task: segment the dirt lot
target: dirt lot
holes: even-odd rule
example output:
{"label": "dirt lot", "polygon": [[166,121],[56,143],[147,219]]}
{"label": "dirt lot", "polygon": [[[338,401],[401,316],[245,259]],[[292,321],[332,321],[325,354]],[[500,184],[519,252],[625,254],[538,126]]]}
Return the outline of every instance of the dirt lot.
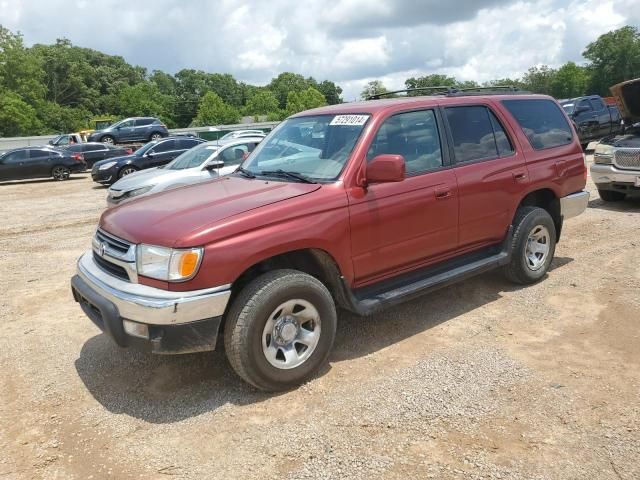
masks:
{"label": "dirt lot", "polygon": [[484,275],[365,320],[342,314],[330,366],[315,380],[293,392],[273,396],[255,392],[234,376],[222,352],[176,357],[155,357],[117,348],[86,319],[71,297],[69,285],[77,257],[87,248],[107,193],[84,176],[65,182],[38,181],[0,185],[0,322],[3,328],[0,338],[0,478],[64,479],[121,478],[165,479],[169,478],[439,478],[640,479],[640,201],[603,205],[591,183],[592,200],[586,214],[567,222],[552,270],[543,282],[525,289],[510,286],[498,273]]}

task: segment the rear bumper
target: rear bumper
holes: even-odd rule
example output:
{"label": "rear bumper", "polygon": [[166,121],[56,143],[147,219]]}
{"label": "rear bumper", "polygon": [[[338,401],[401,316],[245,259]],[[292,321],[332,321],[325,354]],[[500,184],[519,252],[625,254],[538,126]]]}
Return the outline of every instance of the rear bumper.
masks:
{"label": "rear bumper", "polygon": [[587,208],[590,196],[588,192],[584,191],[580,191],[560,198],[560,203],[561,217],[565,220],[575,217],[583,213]]}
{"label": "rear bumper", "polygon": [[[88,317],[120,346],[125,347],[130,346],[155,353],[172,354],[211,350],[215,348],[218,330],[231,293],[228,286],[211,289],[183,292],[172,292],[121,280],[101,270],[94,262],[90,251],[80,258],[76,275],[71,279],[71,286],[74,298]],[[130,327],[137,327],[138,334],[132,334]]]}

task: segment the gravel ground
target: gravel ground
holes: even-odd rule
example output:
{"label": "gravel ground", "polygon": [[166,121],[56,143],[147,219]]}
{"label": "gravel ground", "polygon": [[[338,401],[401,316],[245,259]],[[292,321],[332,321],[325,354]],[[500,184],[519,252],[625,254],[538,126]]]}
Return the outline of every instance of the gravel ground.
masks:
{"label": "gravel ground", "polygon": [[375,478],[640,479],[640,295],[640,201],[604,205],[590,182],[592,200],[585,215],[568,221],[551,270],[545,281],[527,288],[513,287],[497,273],[489,273],[364,320],[342,312],[331,363],[317,378],[297,390],[279,395],[259,394],[234,376],[222,352],[174,357],[149,356],[116,347],[87,320],[72,299],[69,286],[76,258],[87,248],[107,194],[85,176],[67,182],[35,181],[0,185],[0,292],[0,364],[3,373],[0,388],[0,469],[1,479],[210,478],[370,479]]}

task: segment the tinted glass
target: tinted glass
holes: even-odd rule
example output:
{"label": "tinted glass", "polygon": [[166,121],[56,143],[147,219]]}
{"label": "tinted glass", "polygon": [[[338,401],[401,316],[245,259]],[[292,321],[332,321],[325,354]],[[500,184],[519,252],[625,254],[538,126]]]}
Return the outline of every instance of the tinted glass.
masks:
{"label": "tinted glass", "polygon": [[153,123],[153,119],[137,119],[135,122],[136,126],[144,126],[149,125]]}
{"label": "tinted glass", "polygon": [[498,153],[500,157],[511,155],[514,151],[513,145],[504,129],[492,111],[488,110],[489,115],[492,125],[494,132]]}
{"label": "tinted glass", "polygon": [[169,151],[174,150],[175,146],[175,141],[173,140],[169,140],[160,143],[153,147],[152,152],[155,153],[160,153]]}
{"label": "tinted glass", "polygon": [[30,149],[29,151],[29,155],[30,159],[34,160],[39,160],[45,158],[49,158],[51,152],[50,150],[36,149]]}
{"label": "tinted glass", "polygon": [[100,145],[85,145],[83,151],[98,151],[107,149],[104,146]]}
{"label": "tinted glass", "polygon": [[74,144],[66,147],[66,150],[72,152],[78,152],[87,151],[89,146],[85,145],[78,144]]}
{"label": "tinted glass", "polygon": [[605,105],[602,99],[598,98],[591,98],[590,100],[594,110],[599,111],[605,109]]}
{"label": "tinted glass", "polygon": [[592,110],[593,108],[591,104],[588,99],[582,99],[578,104],[578,108],[581,109],[586,109],[585,112],[588,111]]}
{"label": "tinted glass", "polygon": [[184,139],[176,140],[177,146],[176,148],[183,149],[189,149],[203,142],[198,140],[189,138],[190,139]]}
{"label": "tinted glass", "polygon": [[498,150],[494,133],[494,128],[487,108],[482,106],[470,106],[468,107],[454,107],[446,108],[445,110],[450,127],[453,139],[456,161],[463,162],[494,158],[498,157]]}
{"label": "tinted glass", "polygon": [[134,121],[132,120],[125,120],[127,121],[123,121],[116,125],[121,128],[126,128],[133,127],[134,125]]}
{"label": "tinted glass", "polygon": [[537,150],[570,144],[573,138],[572,130],[565,117],[557,104],[551,100],[539,99],[533,100],[504,100],[503,104],[518,122],[533,148]]}
{"label": "tinted glass", "polygon": [[218,147],[214,145],[202,145],[186,151],[164,167],[165,169],[174,170],[179,170],[189,168],[197,167],[201,165],[212,157],[218,149]]}
{"label": "tinted glass", "polygon": [[403,113],[392,116],[383,123],[377,133],[369,149],[367,156],[369,161],[381,154],[395,154],[404,156],[406,166],[406,174],[411,175],[437,168],[443,165],[439,135],[434,112],[430,110]]}
{"label": "tinted glass", "polygon": [[27,159],[28,155],[27,150],[20,150],[13,152],[9,153],[4,157],[3,162],[3,163],[10,164],[18,163],[23,161]]}

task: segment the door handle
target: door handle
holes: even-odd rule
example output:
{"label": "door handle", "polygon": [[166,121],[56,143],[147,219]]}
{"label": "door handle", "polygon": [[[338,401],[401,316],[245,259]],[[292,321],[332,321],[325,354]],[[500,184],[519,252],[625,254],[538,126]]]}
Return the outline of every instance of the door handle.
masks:
{"label": "door handle", "polygon": [[527,174],[524,172],[515,172],[514,171],[513,176],[514,181],[519,182],[523,182],[527,180]]}
{"label": "door handle", "polygon": [[446,199],[452,196],[452,195],[451,191],[449,187],[441,187],[435,189],[435,196],[437,200],[441,200]]}

